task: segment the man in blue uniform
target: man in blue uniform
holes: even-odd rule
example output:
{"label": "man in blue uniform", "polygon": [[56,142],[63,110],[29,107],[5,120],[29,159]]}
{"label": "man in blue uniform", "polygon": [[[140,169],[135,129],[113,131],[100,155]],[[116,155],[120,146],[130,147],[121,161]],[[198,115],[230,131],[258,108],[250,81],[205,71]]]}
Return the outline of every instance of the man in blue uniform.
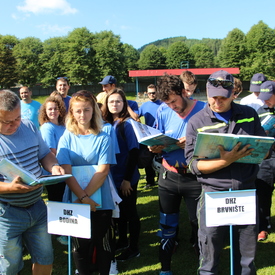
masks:
{"label": "man in blue uniform", "polygon": [[194,176],[187,170],[186,160],[184,156],[185,140],[187,123],[191,117],[205,106],[205,102],[196,101],[186,97],[183,84],[178,76],[166,74],[159,79],[157,89],[159,99],[166,103],[168,107],[162,110],[157,119],[156,124],[157,128],[163,133],[179,140],[178,144],[178,149],[170,152],[165,152],[165,146],[153,146],[150,148],[153,153],[162,153],[163,159],[158,183],[159,185],[160,225],[160,230],[158,234],[161,238],[161,243],[159,249],[159,256],[161,264],[161,268],[160,275],[171,275],[171,258],[176,245],[177,234],[179,219],[179,211],[182,198],[184,198],[187,208],[192,229],[192,234],[191,241],[193,246],[197,247],[197,222],[196,211],[198,198],[201,192],[201,187]]}
{"label": "man in blue uniform", "polygon": [[[200,249],[200,259],[199,274],[218,274],[217,266],[225,237],[229,232],[229,226],[210,227],[206,227],[205,220],[205,208],[204,193],[208,192],[249,189],[255,189],[255,181],[258,170],[258,164],[234,163],[239,159],[250,154],[254,150],[247,145],[240,149],[240,142],[230,151],[225,151],[223,147],[218,145],[220,152],[220,157],[215,159],[199,158],[193,158],[193,152],[198,132],[202,132],[223,133],[264,136],[266,135],[260,123],[259,118],[255,110],[250,107],[235,104],[231,96],[233,88],[233,76],[224,70],[220,70],[212,74],[208,80],[207,85],[207,90],[208,104],[206,108],[194,115],[189,121],[186,134],[186,144],[185,153],[190,170],[196,175],[198,180],[202,185],[202,193],[198,207],[199,229],[198,233]],[[254,263],[257,239],[257,225],[237,225],[233,227],[234,237],[234,274],[238,275],[243,274],[256,274]]]}

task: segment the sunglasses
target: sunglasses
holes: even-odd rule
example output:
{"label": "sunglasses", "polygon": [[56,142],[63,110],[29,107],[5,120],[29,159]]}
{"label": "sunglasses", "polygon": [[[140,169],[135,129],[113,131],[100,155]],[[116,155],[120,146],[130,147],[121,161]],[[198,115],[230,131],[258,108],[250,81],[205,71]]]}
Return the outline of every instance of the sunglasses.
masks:
{"label": "sunglasses", "polygon": [[210,78],[209,77],[208,82],[215,87],[222,86],[224,88],[232,88],[234,83],[232,81],[228,80],[223,80],[214,78]]}
{"label": "sunglasses", "polygon": [[58,77],[55,79],[59,80],[60,79],[64,79],[68,80],[68,77]]}
{"label": "sunglasses", "polygon": [[157,93],[155,92],[151,92],[146,94],[150,95],[155,95]]}

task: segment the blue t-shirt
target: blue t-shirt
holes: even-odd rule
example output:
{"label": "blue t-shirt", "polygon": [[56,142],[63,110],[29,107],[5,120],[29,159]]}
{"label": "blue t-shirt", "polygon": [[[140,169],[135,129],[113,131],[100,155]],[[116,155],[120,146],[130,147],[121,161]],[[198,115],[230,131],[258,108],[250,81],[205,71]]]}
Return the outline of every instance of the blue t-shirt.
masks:
{"label": "blue t-shirt", "polygon": [[66,109],[67,113],[69,109],[69,104],[71,97],[70,96],[66,96],[66,98],[63,98],[63,101],[65,105]]}
{"label": "blue t-shirt", "polygon": [[[110,144],[110,136],[103,131],[96,135],[92,134],[86,135],[75,135],[67,130],[66,129],[59,141],[57,153],[57,157],[58,161],[61,165],[65,164],[73,166],[94,165],[111,164],[115,164],[115,158],[111,149]],[[102,206],[99,210],[114,209],[114,204],[112,199],[110,187],[109,182],[105,180],[101,188],[102,198]]]}
{"label": "blue t-shirt", "polygon": [[102,131],[106,132],[111,138],[111,142],[110,144],[112,148],[112,151],[115,153],[112,155],[118,154],[120,152],[118,143],[117,138],[115,131],[113,127],[110,123],[104,123],[102,129]]}
{"label": "blue t-shirt", "polygon": [[[4,158],[8,159],[12,162],[29,171],[33,173],[37,177],[42,176],[42,170],[39,161],[45,157],[50,151],[47,145],[43,140],[39,131],[35,126],[30,120],[22,120],[21,123],[16,132],[11,135],[4,135],[0,134],[0,161]],[[43,186],[37,189],[27,193],[14,193],[0,194],[0,201],[9,202],[11,205],[23,207],[34,203],[39,200],[41,195],[43,191]],[[0,181],[6,181],[1,174],[0,173]]]}
{"label": "blue t-shirt", "polygon": [[137,102],[132,100],[127,100],[129,106],[137,115],[139,113],[138,106]]}
{"label": "blue t-shirt", "polygon": [[43,139],[45,141],[49,148],[52,148],[57,149],[57,147],[59,140],[63,134],[65,130],[65,126],[63,125],[57,125],[51,122],[46,122],[40,127],[40,131]]}
{"label": "blue t-shirt", "polygon": [[[116,133],[120,151],[120,153],[116,155],[117,165],[111,167],[111,170],[115,185],[116,185],[117,189],[119,189],[123,180],[124,180],[124,176],[126,172],[126,166],[128,157],[128,153],[131,149],[135,148],[139,148],[139,144],[136,138],[134,131],[130,122],[130,121],[126,120],[124,124],[124,131],[125,137],[123,137],[119,131],[119,129],[115,123],[114,125],[115,131]],[[131,179],[131,185],[133,185],[137,183],[139,179],[140,176],[137,165]]]}
{"label": "blue t-shirt", "polygon": [[153,127],[155,120],[157,111],[159,107],[162,103],[162,101],[161,100],[157,100],[155,101],[148,101],[142,104],[140,108],[139,109],[139,117],[144,116],[145,120],[145,124],[149,126]]}
{"label": "blue t-shirt", "polygon": [[[160,131],[168,136],[178,139],[185,136],[186,132],[187,124],[190,118],[196,113],[205,107],[206,103],[200,101],[196,101],[192,109],[187,116],[183,117],[180,116],[174,111],[169,107],[162,110],[157,119],[156,124],[157,122],[157,127]],[[163,157],[168,164],[175,167],[180,168],[186,168],[187,166],[186,160],[184,154],[184,150],[180,148],[179,149],[167,153],[163,151]]]}
{"label": "blue t-shirt", "polygon": [[32,100],[31,103],[24,103],[21,99],[20,103],[21,107],[21,115],[22,119],[28,119],[32,121],[39,130],[39,122],[38,120],[39,112],[41,105],[38,101]]}

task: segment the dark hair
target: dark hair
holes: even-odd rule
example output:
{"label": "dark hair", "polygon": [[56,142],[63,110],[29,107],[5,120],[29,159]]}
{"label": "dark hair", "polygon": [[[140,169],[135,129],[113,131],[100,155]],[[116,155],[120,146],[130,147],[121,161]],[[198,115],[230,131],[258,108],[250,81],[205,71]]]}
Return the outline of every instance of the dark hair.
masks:
{"label": "dark hair", "polygon": [[183,87],[184,89],[183,83],[179,77],[175,75],[169,75],[166,73],[158,79],[157,88],[157,92],[158,98],[164,101],[168,100],[171,93],[172,94],[181,95],[182,97],[182,93]]}
{"label": "dark hair", "polygon": [[69,86],[70,85],[69,82],[68,78],[66,77],[58,77],[56,83],[57,85],[58,81],[66,82]]}
{"label": "dark hair", "polygon": [[123,90],[119,88],[116,88],[112,90],[110,94],[107,95],[105,102],[103,106],[103,112],[102,110],[104,122],[105,121],[108,122],[112,124],[113,124],[114,121],[112,113],[109,111],[108,104],[109,97],[114,94],[119,94],[121,97],[123,101],[123,107],[121,112],[119,113],[118,118],[120,122],[122,122],[126,120],[126,119],[130,117],[130,115],[127,109],[128,107],[128,105],[125,94]]}

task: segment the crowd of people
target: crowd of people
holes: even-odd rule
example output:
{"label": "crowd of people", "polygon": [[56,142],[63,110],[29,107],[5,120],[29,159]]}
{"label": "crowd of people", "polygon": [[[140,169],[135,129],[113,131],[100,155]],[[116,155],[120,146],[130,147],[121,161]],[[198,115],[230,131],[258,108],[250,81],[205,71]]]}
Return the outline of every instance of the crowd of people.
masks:
{"label": "crowd of people", "polygon": [[[147,148],[162,161],[157,174],[151,164],[145,167],[147,189],[158,184],[159,210],[159,259],[161,266],[160,275],[173,275],[172,257],[179,243],[179,222],[181,201],[185,202],[191,227],[190,242],[198,259],[198,275],[218,274],[218,265],[229,226],[207,227],[206,222],[205,193],[238,190],[257,189],[257,223],[233,226],[234,260],[234,275],[256,275],[254,263],[257,241],[267,240],[270,230],[271,202],[274,185],[275,162],[274,145],[270,148],[261,164],[235,162],[254,151],[249,144],[242,147],[240,142],[230,151],[217,144],[221,157],[214,159],[193,155],[198,132],[222,133],[264,136],[273,136],[261,126],[261,122],[267,115],[275,115],[275,82],[268,80],[261,72],[252,76],[250,84],[250,95],[242,99],[239,105],[233,101],[242,93],[242,82],[226,71],[220,70],[211,74],[206,83],[207,103],[193,98],[194,92],[198,92],[197,79],[191,71],[185,71],[179,76],[165,74],[158,79],[157,84],[149,84],[146,93],[149,99],[139,107],[135,101],[127,100],[124,91],[118,87],[115,76],[106,76],[100,83],[103,91],[96,96],[89,91],[81,90],[69,96],[70,83],[67,77],[57,77],[56,88],[42,104],[32,99],[32,91],[27,87],[20,87],[19,95],[9,90],[0,90],[0,160],[6,158],[38,176],[45,174],[61,175],[66,173],[74,175],[60,183],[45,187],[49,200],[62,202],[69,200],[64,194],[72,194],[77,198],[69,202],[91,205],[91,239],[72,238],[73,259],[76,267],[75,274],[88,275],[95,271],[102,275],[118,274],[117,261],[126,261],[140,256],[141,223],[137,206],[139,175],[138,162],[140,145],[137,140],[131,120],[139,121],[142,116],[146,125],[156,128],[162,133],[178,140],[176,150],[166,151],[165,145],[151,146]],[[47,215],[46,206],[41,196],[44,189],[42,185],[30,186],[25,184],[19,176],[9,183],[4,174],[0,175],[0,273],[8,275],[18,275],[23,266],[22,253],[25,246],[31,255],[33,275],[51,275],[54,258],[51,237],[47,232]],[[92,167],[95,171],[84,188],[75,173],[74,167]],[[100,204],[93,200],[92,195],[101,188],[102,200]],[[68,244],[68,236],[56,236],[59,243]]]}

